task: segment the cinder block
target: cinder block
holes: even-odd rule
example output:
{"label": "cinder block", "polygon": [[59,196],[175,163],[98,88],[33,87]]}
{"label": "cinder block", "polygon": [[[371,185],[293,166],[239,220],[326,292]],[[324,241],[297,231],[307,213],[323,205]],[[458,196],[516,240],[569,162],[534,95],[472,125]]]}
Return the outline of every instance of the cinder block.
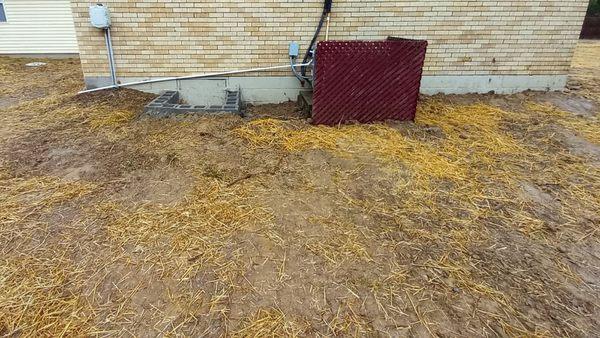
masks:
{"label": "cinder block", "polygon": [[224,105],[210,105],[212,106],[196,105],[178,104],[179,98],[179,93],[175,91],[165,91],[158,97],[149,103],[144,109],[145,113],[150,116],[159,117],[164,117],[172,115],[211,113],[225,112],[232,113],[240,113],[241,99],[240,90],[236,91],[227,91],[226,96],[226,100]]}

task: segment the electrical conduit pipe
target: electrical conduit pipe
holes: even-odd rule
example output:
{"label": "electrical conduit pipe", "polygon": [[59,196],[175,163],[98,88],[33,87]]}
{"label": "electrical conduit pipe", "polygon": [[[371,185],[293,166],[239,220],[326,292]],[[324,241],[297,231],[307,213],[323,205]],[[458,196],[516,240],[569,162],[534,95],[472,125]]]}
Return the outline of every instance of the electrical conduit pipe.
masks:
{"label": "electrical conduit pipe", "polygon": [[[128,83],[105,86],[87,90],[80,91],[78,94],[82,94],[110,89],[114,89],[124,87],[128,87],[138,85],[171,81],[191,79],[195,79],[215,77],[229,75],[239,74],[244,73],[266,71],[282,69],[289,69],[290,65],[288,64],[286,65],[247,69],[239,70],[227,71],[215,73],[193,75],[176,77],[169,77],[156,79],[152,79],[132,82]],[[311,62],[308,63],[295,65],[296,67],[300,67],[309,66]]]}

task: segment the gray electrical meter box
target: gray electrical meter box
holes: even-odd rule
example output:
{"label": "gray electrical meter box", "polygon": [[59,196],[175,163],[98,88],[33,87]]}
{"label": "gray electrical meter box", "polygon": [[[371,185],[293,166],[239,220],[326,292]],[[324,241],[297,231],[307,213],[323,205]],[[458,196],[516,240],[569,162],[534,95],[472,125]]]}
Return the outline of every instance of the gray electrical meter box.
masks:
{"label": "gray electrical meter box", "polygon": [[101,4],[97,4],[89,7],[89,12],[91,25],[96,28],[105,29],[109,28],[111,24],[109,9]]}

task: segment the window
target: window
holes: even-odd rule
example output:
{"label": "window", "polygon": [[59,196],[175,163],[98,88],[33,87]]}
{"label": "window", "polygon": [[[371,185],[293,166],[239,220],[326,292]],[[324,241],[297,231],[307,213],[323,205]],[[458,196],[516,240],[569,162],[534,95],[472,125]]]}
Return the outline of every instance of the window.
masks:
{"label": "window", "polygon": [[4,0],[0,0],[0,23],[8,21],[6,20],[6,16],[4,4]]}

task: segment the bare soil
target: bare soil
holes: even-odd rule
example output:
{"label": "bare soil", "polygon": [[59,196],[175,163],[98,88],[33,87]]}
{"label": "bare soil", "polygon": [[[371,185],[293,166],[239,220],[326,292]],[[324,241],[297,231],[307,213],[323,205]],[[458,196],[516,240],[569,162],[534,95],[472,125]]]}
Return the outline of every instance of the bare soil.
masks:
{"label": "bare soil", "polygon": [[421,98],[416,122],[342,126],[334,128],[311,126],[297,111],[294,103],[250,107],[247,116],[195,116],[154,120],[140,112],[153,95],[125,89],[76,96],[82,85],[78,60],[44,60],[48,66],[27,69],[25,59],[0,58],[0,337],[108,335],[137,336],[175,335],[192,336],[560,336],[591,337],[600,336],[600,85],[600,43],[583,41],[578,48],[567,92],[530,92],[512,95],[439,95]]}

